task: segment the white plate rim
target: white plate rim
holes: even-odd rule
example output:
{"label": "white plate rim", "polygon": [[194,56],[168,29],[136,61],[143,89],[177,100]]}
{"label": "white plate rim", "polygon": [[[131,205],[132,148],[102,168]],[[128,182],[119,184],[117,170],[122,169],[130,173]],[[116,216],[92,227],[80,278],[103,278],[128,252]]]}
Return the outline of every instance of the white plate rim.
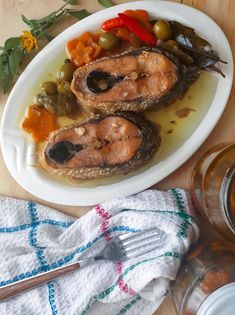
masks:
{"label": "white plate rim", "polygon": [[[50,202],[63,205],[78,206],[88,206],[96,204],[112,198],[123,197],[134,194],[146,189],[155,184],[170,174],[183,164],[200,146],[205,140],[214,128],[222,114],[228,100],[230,94],[233,78],[233,61],[231,49],[226,37],[220,28],[213,20],[203,13],[191,7],[181,4],[165,1],[136,1],[118,5],[98,12],[71,26],[59,35],[36,55],[23,72],[13,88],[8,99],[3,113],[0,138],[3,157],[6,165],[11,174],[18,183],[26,190],[41,199]],[[114,16],[119,12],[129,9],[138,9],[142,8],[148,10],[154,16],[163,16],[169,14],[168,19],[173,17],[180,21],[187,19],[188,23],[196,28],[200,26],[201,34],[206,38],[209,37],[211,42],[221,43],[219,45],[213,45],[218,51],[221,56],[228,61],[228,65],[222,65],[222,68],[226,75],[226,79],[218,78],[218,84],[214,99],[206,115],[194,132],[172,155],[141,173],[125,179],[118,183],[92,188],[84,188],[65,186],[51,181],[41,176],[36,169],[20,170],[20,166],[24,164],[20,158],[16,161],[13,152],[17,155],[18,148],[9,149],[8,142],[9,135],[6,135],[6,131],[11,122],[10,117],[14,116],[11,111],[15,105],[15,98],[21,94],[22,85],[28,81],[31,72],[38,63],[58,46],[69,39],[74,37],[74,33],[78,34],[84,30],[90,30],[89,25],[94,25]],[[201,20],[199,25],[193,22]],[[20,141],[22,147],[26,145]]]}

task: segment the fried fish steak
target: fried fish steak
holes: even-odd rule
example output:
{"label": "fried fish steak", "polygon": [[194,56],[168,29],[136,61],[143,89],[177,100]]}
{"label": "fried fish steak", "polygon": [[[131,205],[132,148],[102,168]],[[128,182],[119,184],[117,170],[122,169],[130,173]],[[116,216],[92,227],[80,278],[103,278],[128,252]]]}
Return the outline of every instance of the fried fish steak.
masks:
{"label": "fried fish steak", "polygon": [[74,178],[83,178],[83,179],[103,177],[119,174],[125,174],[134,169],[146,163],[154,154],[158,150],[161,141],[159,131],[159,127],[142,116],[131,112],[122,112],[100,117],[96,117],[85,121],[81,123],[68,126],[51,133],[48,140],[39,155],[39,160],[43,168],[53,174]]}
{"label": "fried fish steak", "polygon": [[130,111],[139,112],[147,110],[156,110],[171,103],[175,100],[183,95],[194,81],[199,77],[200,73],[198,68],[190,66],[186,66],[180,62],[178,58],[167,52],[158,48],[146,47],[142,47],[117,55],[103,58],[77,69],[74,73],[73,80],[70,87],[80,103],[83,107],[92,111],[97,111],[105,113],[113,113],[119,111]]}

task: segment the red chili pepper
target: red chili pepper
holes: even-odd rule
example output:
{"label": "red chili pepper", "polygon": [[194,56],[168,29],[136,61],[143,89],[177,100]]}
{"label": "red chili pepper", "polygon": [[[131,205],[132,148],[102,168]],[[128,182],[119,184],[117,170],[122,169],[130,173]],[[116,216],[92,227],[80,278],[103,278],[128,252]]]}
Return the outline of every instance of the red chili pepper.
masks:
{"label": "red chili pepper", "polygon": [[122,21],[119,17],[114,17],[116,18],[113,18],[104,22],[101,27],[103,29],[101,30],[107,31],[113,28],[114,28],[118,27],[123,26],[123,22]]}
{"label": "red chili pepper", "polygon": [[118,14],[118,15],[121,20],[122,21],[124,26],[125,26],[133,33],[142,41],[153,46],[156,46],[157,42],[157,40],[153,34],[149,31],[142,25],[140,23],[137,19],[134,18],[121,13]]}

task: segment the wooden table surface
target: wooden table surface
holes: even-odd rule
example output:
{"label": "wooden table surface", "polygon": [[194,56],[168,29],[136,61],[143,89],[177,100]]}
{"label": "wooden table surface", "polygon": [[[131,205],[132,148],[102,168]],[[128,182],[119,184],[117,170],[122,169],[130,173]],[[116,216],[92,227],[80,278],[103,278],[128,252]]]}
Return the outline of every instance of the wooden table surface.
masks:
{"label": "wooden table surface", "polygon": [[[218,124],[209,137],[196,153],[182,166],[175,172],[156,185],[156,189],[168,189],[174,187],[189,188],[191,171],[194,164],[206,150],[215,144],[227,141],[233,141],[235,137],[234,116],[235,118],[235,87],[233,86],[229,101],[223,114]],[[61,6],[62,1],[58,0],[49,1],[47,0],[0,0],[0,45],[2,45],[7,38],[17,36],[26,28],[20,17],[23,14],[30,18],[37,18],[42,17]],[[173,2],[180,2],[196,8],[204,12],[216,21],[225,33],[229,41],[234,54],[235,50],[235,38],[234,34],[235,26],[235,0],[225,0],[221,1],[217,0],[176,0]],[[16,183],[9,173],[0,154],[0,195],[10,196],[19,198],[35,200],[43,204],[48,204],[32,195],[29,194]],[[176,313],[170,296],[169,295],[155,315],[175,315]],[[71,214],[75,216],[80,216],[88,211],[89,207],[68,207],[49,204],[51,206],[55,208]],[[98,4],[96,0],[81,0],[78,8],[85,8],[92,13],[103,8]],[[58,33],[58,28],[63,29],[75,22],[75,18],[68,18],[54,31]],[[4,95],[0,94],[0,117],[1,117],[7,98],[9,94]],[[204,223],[201,224],[202,238],[205,238],[202,232],[209,229]],[[113,0],[115,4],[130,2],[129,0]]]}

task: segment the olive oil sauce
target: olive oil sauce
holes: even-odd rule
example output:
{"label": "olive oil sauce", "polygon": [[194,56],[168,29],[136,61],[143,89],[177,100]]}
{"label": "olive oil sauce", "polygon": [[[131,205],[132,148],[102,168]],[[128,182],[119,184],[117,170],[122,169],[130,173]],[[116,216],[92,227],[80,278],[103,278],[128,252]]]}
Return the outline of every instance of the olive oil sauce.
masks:
{"label": "olive oil sauce", "polygon": [[[207,112],[214,97],[217,84],[217,78],[211,74],[203,70],[199,78],[189,89],[183,97],[168,106],[157,111],[147,112],[143,114],[150,120],[160,125],[161,146],[152,159],[144,166],[125,175],[119,175],[103,178],[84,180],[76,179],[76,180],[64,178],[47,173],[42,169],[40,165],[36,165],[44,175],[52,179],[63,183],[69,186],[70,185],[82,187],[94,187],[111,184],[118,182],[140,173],[171,155],[191,136],[196,129]],[[40,84],[45,81],[56,81],[56,73],[66,57],[63,55],[51,66],[49,71],[45,71],[36,81],[27,97],[21,106],[20,114],[18,120],[20,129],[22,121],[26,114],[27,107],[33,104],[33,101],[36,94],[41,93]],[[61,128],[72,123],[81,121],[88,118],[85,113],[82,113],[76,121],[64,116],[58,118],[58,123]],[[31,135],[28,134],[23,131],[29,143],[32,143]],[[45,144],[41,143],[38,147],[38,150]]]}

